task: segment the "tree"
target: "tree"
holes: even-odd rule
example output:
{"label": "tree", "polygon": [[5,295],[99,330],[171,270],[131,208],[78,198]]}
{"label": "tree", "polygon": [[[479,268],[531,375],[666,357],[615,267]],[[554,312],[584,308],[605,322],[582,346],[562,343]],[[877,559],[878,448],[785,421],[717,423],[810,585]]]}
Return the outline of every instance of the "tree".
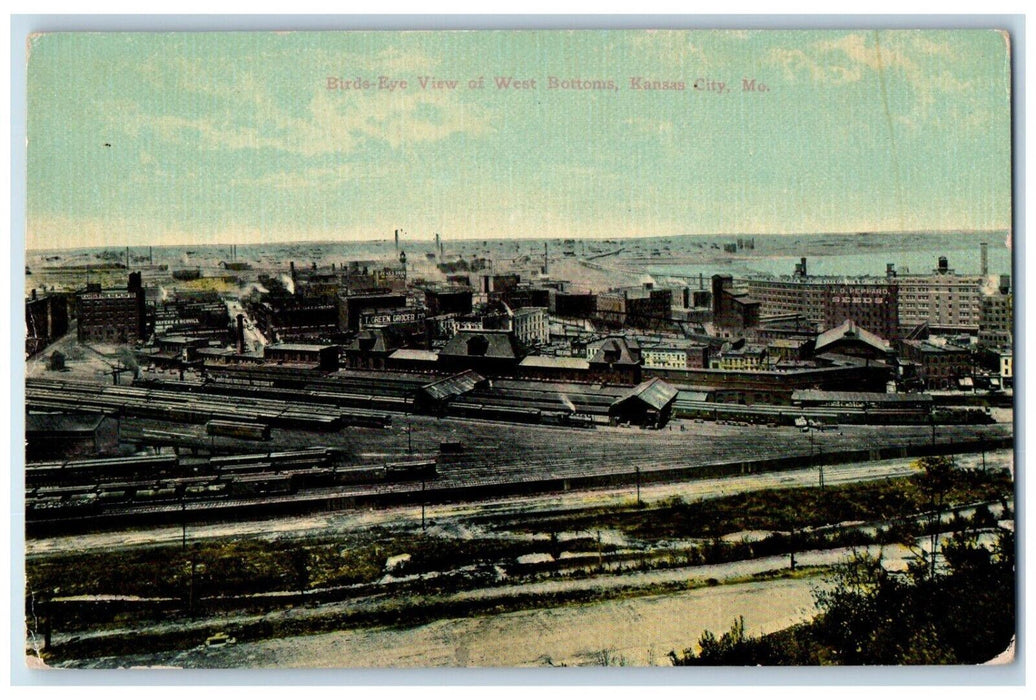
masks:
{"label": "tree", "polygon": [[1015,634],[1015,545],[1012,531],[999,530],[992,545],[984,545],[975,533],[956,533],[944,546],[945,567],[934,575],[925,567],[907,574],[886,571],[880,558],[855,552],[814,595],[820,614],[810,623],[756,639],[745,635],[743,620],[737,620],[729,631],[718,638],[707,630],[699,640],[700,653],[688,648],[683,654],[669,653],[674,665],[764,665],[829,663],[850,665],[957,664],[980,664],[1005,651]]}
{"label": "tree", "polygon": [[930,550],[928,561],[931,576],[935,577],[938,552],[938,532],[942,509],[945,503],[946,496],[952,488],[955,482],[956,461],[953,456],[944,456],[935,455],[922,457],[914,464],[922,470],[920,485],[921,491],[928,498],[929,512],[928,525],[930,537]]}

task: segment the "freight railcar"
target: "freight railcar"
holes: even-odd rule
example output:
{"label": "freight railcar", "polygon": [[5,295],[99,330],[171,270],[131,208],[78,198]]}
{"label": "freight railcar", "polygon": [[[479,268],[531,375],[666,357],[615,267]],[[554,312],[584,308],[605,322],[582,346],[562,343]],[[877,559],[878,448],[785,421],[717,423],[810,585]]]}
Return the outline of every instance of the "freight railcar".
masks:
{"label": "freight railcar", "polygon": [[206,433],[211,436],[220,436],[257,441],[269,441],[271,432],[270,425],[263,423],[253,423],[219,420],[210,420],[206,425]]}

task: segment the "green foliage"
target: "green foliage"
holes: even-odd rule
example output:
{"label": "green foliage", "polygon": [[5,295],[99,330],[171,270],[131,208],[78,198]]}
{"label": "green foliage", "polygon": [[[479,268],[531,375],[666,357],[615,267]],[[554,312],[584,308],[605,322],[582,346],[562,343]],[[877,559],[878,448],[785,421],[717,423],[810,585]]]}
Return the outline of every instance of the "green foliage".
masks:
{"label": "green foliage", "polygon": [[675,666],[705,666],[816,665],[822,661],[816,656],[817,646],[811,637],[811,629],[807,626],[798,626],[759,638],[754,638],[746,634],[743,617],[739,617],[732,625],[731,629],[718,638],[709,631],[704,632],[698,641],[699,653],[695,653],[693,649],[686,649],[681,655],[671,651],[668,656]]}
{"label": "green foliage", "polygon": [[934,574],[924,565],[906,575],[887,572],[879,558],[857,553],[836,570],[829,584],[815,593],[821,614],[810,624],[758,639],[746,636],[742,619],[720,638],[707,631],[699,641],[700,653],[687,650],[681,655],[670,653],[675,665],[720,665],[829,663],[850,665],[975,664],[987,661],[1006,649],[1015,633],[1015,549],[1013,532],[1002,530],[992,547],[982,546],[973,534],[957,533],[943,548],[946,572]]}
{"label": "green foliage", "polygon": [[[888,520],[928,510],[932,507],[932,488],[937,485],[941,503],[946,504],[993,500],[1012,494],[1013,484],[1007,474],[954,469],[951,456],[919,459],[919,473],[911,477],[813,488],[775,489],[736,494],[716,499],[689,501],[676,497],[662,500],[653,507],[610,509],[552,518],[549,523],[550,529],[574,531],[591,528],[615,529],[645,541],[675,538],[712,538],[747,530],[786,530],[849,521]],[[546,524],[540,521],[532,529],[541,531]],[[930,459],[932,468],[926,471],[923,467]]]}

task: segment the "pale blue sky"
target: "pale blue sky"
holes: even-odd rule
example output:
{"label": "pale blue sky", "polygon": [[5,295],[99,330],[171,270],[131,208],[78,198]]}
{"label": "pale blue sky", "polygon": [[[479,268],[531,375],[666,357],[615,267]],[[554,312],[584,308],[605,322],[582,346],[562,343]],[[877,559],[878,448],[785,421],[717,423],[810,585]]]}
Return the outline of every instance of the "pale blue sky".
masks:
{"label": "pale blue sky", "polygon": [[[918,31],[694,32],[582,31],[119,34],[50,34],[32,40],[28,100],[28,248],[382,238],[403,227],[411,237],[605,237],[694,233],[801,233],[817,231],[1002,229],[1011,225],[1009,51],[1004,37],[993,31]],[[328,91],[327,77],[376,81],[381,75],[410,82],[406,90]],[[616,91],[548,90],[547,77],[614,80]],[[630,90],[632,76],[686,82],[683,92]],[[536,79],[536,90],[498,90],[496,75]],[[422,90],[419,75],[459,80],[456,90]],[[692,88],[698,78],[728,84],[725,94]],[[767,84],[767,93],[742,91],[743,77]],[[482,76],[486,87],[472,90],[467,82]]]}

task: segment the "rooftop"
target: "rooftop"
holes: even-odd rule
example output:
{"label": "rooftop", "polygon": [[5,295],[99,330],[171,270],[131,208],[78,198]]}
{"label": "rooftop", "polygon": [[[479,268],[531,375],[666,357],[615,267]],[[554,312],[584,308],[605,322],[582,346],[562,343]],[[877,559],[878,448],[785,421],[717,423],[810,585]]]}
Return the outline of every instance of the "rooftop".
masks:
{"label": "rooftop", "polygon": [[639,400],[656,410],[661,410],[675,399],[678,394],[677,389],[657,377],[640,384],[614,403],[614,405],[633,399]]}
{"label": "rooftop", "polygon": [[589,370],[589,362],[585,359],[573,357],[560,357],[533,355],[525,358],[519,365],[523,367],[548,368],[580,370]]}
{"label": "rooftop", "polygon": [[932,397],[927,394],[914,394],[892,393],[827,391],[815,390],[797,390],[792,393],[792,401],[821,401],[844,402],[875,403],[931,403]]}
{"label": "rooftop", "polygon": [[432,351],[417,349],[402,348],[395,351],[389,357],[390,359],[399,360],[421,361],[434,362],[438,361],[438,354]]}
{"label": "rooftop", "polygon": [[289,343],[274,343],[266,346],[266,350],[296,352],[315,352],[329,349],[337,347],[333,345],[319,344]]}
{"label": "rooftop", "polygon": [[471,391],[485,381],[482,376],[471,370],[468,370],[457,374],[431,383],[421,387],[422,392],[435,401],[441,401],[463,395]]}
{"label": "rooftop", "polygon": [[881,352],[888,352],[890,348],[888,342],[875,334],[858,326],[850,319],[846,319],[843,323],[820,334],[816,340],[815,347],[818,354],[822,352],[825,347],[844,339],[855,339],[872,347]]}
{"label": "rooftop", "polygon": [[518,358],[520,353],[513,335],[510,331],[486,330],[477,331],[460,331],[450,339],[440,352],[440,356],[484,357],[494,359],[505,359],[514,360]]}

